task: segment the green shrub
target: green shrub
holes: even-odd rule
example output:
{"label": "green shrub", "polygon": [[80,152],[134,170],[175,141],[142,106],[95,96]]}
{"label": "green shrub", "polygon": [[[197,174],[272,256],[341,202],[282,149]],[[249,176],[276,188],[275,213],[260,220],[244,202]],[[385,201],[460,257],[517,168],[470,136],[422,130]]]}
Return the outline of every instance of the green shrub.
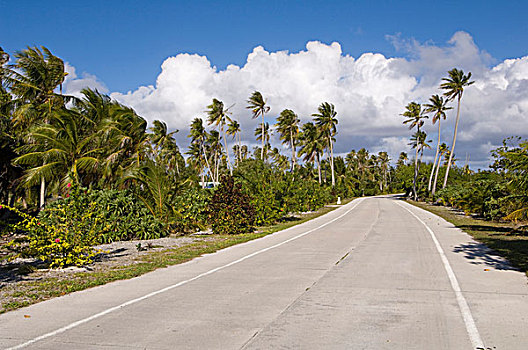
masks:
{"label": "green shrub", "polygon": [[175,211],[179,215],[176,227],[179,232],[194,232],[198,230],[203,230],[207,228],[207,210],[211,195],[211,189],[193,188],[185,189],[182,193],[175,197],[174,205]]}
{"label": "green shrub", "polygon": [[105,243],[122,240],[143,239],[154,239],[162,237],[168,234],[164,224],[153,216],[141,201],[137,200],[132,191],[106,190],[92,190],[73,186],[68,197],[51,203],[44,208],[38,215],[40,221],[49,225],[53,225],[60,221],[66,214],[73,223],[81,220],[88,215],[92,216],[91,226],[86,228],[95,230],[97,237],[97,243]]}
{"label": "green shrub", "polygon": [[220,184],[215,191],[208,206],[207,215],[214,234],[234,234],[247,233],[252,230],[255,220],[255,211],[250,202],[250,197],[242,192],[240,184],[235,184],[233,177],[223,176]]}
{"label": "green shrub", "polygon": [[34,217],[19,211],[13,208],[7,207],[8,209],[17,213],[23,219],[13,227],[15,230],[24,232],[27,235],[21,240],[10,241],[9,245],[19,251],[18,256],[31,256],[49,264],[51,268],[73,265],[81,266],[92,262],[93,257],[98,253],[91,248],[97,241],[97,232],[95,228],[98,220],[94,215],[93,205],[86,209],[83,215],[72,215],[73,211],[61,205],[53,209],[57,218],[52,225],[41,221],[38,217]]}

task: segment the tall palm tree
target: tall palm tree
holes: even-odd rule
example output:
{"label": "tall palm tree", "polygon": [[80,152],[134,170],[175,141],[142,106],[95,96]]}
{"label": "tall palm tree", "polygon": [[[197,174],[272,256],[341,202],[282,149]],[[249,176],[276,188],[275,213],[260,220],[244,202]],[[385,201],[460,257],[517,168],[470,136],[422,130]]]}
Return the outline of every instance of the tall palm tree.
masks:
{"label": "tall palm tree", "polygon": [[321,137],[321,132],[314,123],[311,122],[303,124],[299,138],[301,145],[299,155],[304,155],[303,161],[310,163],[316,161],[317,163],[319,185],[322,181],[321,170],[321,161],[320,156],[324,149],[324,142]]}
{"label": "tall palm tree", "polygon": [[292,151],[292,156],[291,171],[293,171],[295,167],[296,163],[296,146],[298,141],[299,127],[299,123],[300,121],[297,115],[291,110],[285,108],[280,114],[277,120],[276,126],[283,144],[289,144]]}
{"label": "tall palm tree", "polygon": [[150,129],[152,133],[148,135],[150,140],[152,143],[154,148],[157,161],[171,169],[176,168],[177,175],[179,173],[179,162],[181,159],[181,155],[174,136],[174,135],[180,131],[177,129],[169,133],[166,123],[158,120],[154,120],[153,125]]}
{"label": "tall palm tree", "polygon": [[435,172],[434,179],[432,187],[432,192],[434,196],[434,192],[435,193],[437,185],[437,181],[439,170],[441,166],[441,159],[443,155],[447,152],[448,152],[448,148],[446,144],[444,143],[442,143],[439,147],[439,151],[437,159],[437,164]]}
{"label": "tall palm tree", "polygon": [[451,69],[453,70],[448,71],[449,78],[443,78],[444,83],[440,84],[440,88],[445,90],[444,95],[450,100],[457,99],[457,115],[456,119],[453,139],[450,156],[447,166],[442,189],[446,187],[450,168],[452,164],[452,159],[455,149],[460,113],[461,100],[465,87],[472,85],[475,81],[470,81],[471,77],[471,72],[467,73],[469,74],[465,76],[463,71],[456,68]]}
{"label": "tall palm tree", "polygon": [[97,171],[100,164],[99,156],[102,152],[102,148],[97,148],[94,138],[96,134],[88,135],[84,134],[79,124],[80,118],[74,111],[64,110],[60,113],[54,113],[49,124],[42,123],[36,126],[28,133],[27,137],[35,141],[22,146],[21,150],[23,154],[14,160],[15,164],[30,166],[23,178],[24,184],[29,187],[36,185],[43,178],[50,182],[55,179],[58,184],[65,186],[67,182],[83,183],[81,175],[90,175]]}
{"label": "tall palm tree", "polygon": [[222,161],[222,150],[221,137],[219,132],[215,130],[211,130],[211,131],[207,136],[207,147],[211,156],[211,161],[209,162],[213,167],[214,169],[213,176],[214,174],[213,181],[218,183],[219,179],[220,165]]}
{"label": "tall palm tree", "polygon": [[271,146],[269,141],[270,141],[272,130],[271,130],[268,122],[264,123],[266,124],[260,126],[255,129],[254,135],[255,135],[257,140],[261,140],[264,148],[261,150],[261,154],[264,156],[263,160],[267,160],[268,156],[267,155],[269,149],[270,151]]}
{"label": "tall palm tree", "polygon": [[[406,111],[400,115],[405,117],[403,124],[409,124],[409,129],[417,128],[417,133],[420,133],[420,129],[424,123],[424,119],[429,118],[422,112],[421,105],[415,102],[410,102],[406,107]],[[413,148],[416,148],[415,161],[414,173],[413,182],[413,194],[414,200],[417,200],[417,196],[416,183],[418,175],[418,171],[419,167],[418,162],[418,157],[419,149],[418,144],[419,138],[414,138],[414,142]]]}
{"label": "tall palm tree", "polygon": [[[250,97],[247,102],[248,104],[247,109],[251,109],[253,114],[252,117],[254,119],[262,116],[261,129],[262,127],[261,134],[265,134],[264,128],[265,126],[264,117],[265,113],[269,112],[270,107],[266,105],[266,102],[261,93],[256,90]],[[261,160],[264,160],[264,151],[265,147],[264,143],[264,139],[262,139]]]}
{"label": "tall palm tree", "polygon": [[319,113],[311,114],[315,118],[316,124],[320,129],[322,133],[323,137],[325,137],[327,141],[327,146],[330,152],[330,162],[332,181],[332,186],[335,186],[334,164],[333,153],[333,146],[334,138],[337,133],[337,127],[338,121],[336,117],[337,113],[333,104],[327,102],[323,102],[318,108]]}
{"label": "tall palm tree", "polygon": [[378,153],[378,155],[377,159],[379,163],[379,167],[381,172],[381,180],[380,189],[382,192],[386,189],[387,185],[387,175],[389,174],[390,166],[390,159],[387,152],[382,151]]}
{"label": "tall palm tree", "polygon": [[[21,130],[22,134],[28,131],[29,127],[42,120],[46,122],[51,118],[52,109],[55,107],[62,107],[64,100],[60,94],[55,93],[56,88],[62,85],[64,79],[67,74],[64,70],[64,63],[61,59],[54,55],[45,47],[29,47],[26,49],[15,53],[15,63],[8,66],[8,69],[3,69],[5,82],[15,97],[16,110],[13,116],[13,128]],[[44,177],[42,177],[40,183],[40,206],[43,207],[45,202],[45,190],[46,186]]]}
{"label": "tall palm tree", "polygon": [[[209,158],[206,151],[206,144],[208,135],[203,125],[203,122],[201,118],[196,118],[191,122],[190,129],[190,133],[188,136],[191,140],[191,146],[189,151],[185,153],[191,156],[191,157],[195,157],[195,164],[201,164],[200,170],[200,174],[202,174],[204,169],[207,169],[211,178],[211,181],[215,181],[213,174],[213,169],[209,162]],[[204,185],[203,177],[202,179],[202,185]]]}
{"label": "tall palm tree", "polygon": [[226,133],[224,129],[227,122],[231,120],[228,115],[228,109],[225,109],[223,102],[218,100],[214,97],[212,104],[207,107],[208,123],[219,127],[221,135],[224,141],[224,147],[227,158],[228,167],[232,176],[232,170],[227,142]]}
{"label": "tall palm tree", "polygon": [[239,123],[236,120],[232,119],[228,125],[228,129],[227,129],[226,133],[236,139],[238,145],[237,150],[235,153],[236,161],[236,162],[238,166],[238,162],[242,159],[241,150],[241,127]]}
{"label": "tall palm tree", "polygon": [[428,191],[432,191],[433,197],[435,193],[435,188],[431,189],[432,181],[436,166],[436,162],[438,157],[441,138],[441,119],[446,119],[445,111],[452,109],[452,107],[447,107],[448,99],[444,100],[442,96],[434,95],[429,99],[430,103],[428,104],[424,104],[425,110],[424,108],[425,113],[433,113],[432,117],[432,121],[433,125],[438,121],[438,138],[435,156],[433,166],[430,175],[428,185]]}

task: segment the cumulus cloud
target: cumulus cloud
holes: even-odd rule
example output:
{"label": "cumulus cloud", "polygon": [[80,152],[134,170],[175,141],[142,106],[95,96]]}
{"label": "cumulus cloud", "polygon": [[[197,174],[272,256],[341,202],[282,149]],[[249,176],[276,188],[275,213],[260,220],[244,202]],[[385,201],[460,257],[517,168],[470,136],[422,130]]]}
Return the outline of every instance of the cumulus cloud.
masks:
{"label": "cumulus cloud", "polygon": [[75,67],[69,64],[70,63],[65,63],[65,71],[68,73],[63,84],[63,89],[64,94],[73,96],[80,97],[81,95],[80,91],[85,88],[89,88],[96,89],[103,93],[108,93],[109,91],[105,84],[99,80],[96,76],[85,72],[82,73],[80,77],[77,75]]}
{"label": "cumulus cloud", "polygon": [[[343,53],[339,43],[326,44],[316,41],[307,42],[306,49],[298,52],[279,51],[270,53],[261,46],[254,47],[243,66],[231,65],[220,71],[204,56],[184,53],[165,59],[155,85],[143,86],[127,93],[111,93],[113,98],[136,109],[138,113],[149,120],[162,119],[172,128],[179,128],[184,135],[192,118],[205,116],[204,110],[214,97],[231,107],[232,116],[242,124],[245,142],[253,142],[253,131],[258,122],[251,119],[251,113],[245,108],[247,99],[254,90],[261,91],[271,108],[268,119],[271,123],[284,108],[293,109],[300,117],[302,122],[308,122],[320,103],[327,101],[335,104],[339,120],[336,152],[342,153],[363,147],[375,152],[385,149],[396,159],[400,151],[409,151],[408,142],[409,131],[401,123],[405,105],[411,101],[426,102],[432,94],[442,94],[438,87],[447,70],[456,67],[472,72],[476,83],[465,91],[462,103],[460,131],[455,153],[464,159],[467,152],[473,162],[480,165],[488,161],[488,143],[499,144],[503,138],[512,135],[528,136],[528,56],[495,64],[491,56],[479,48],[468,33],[458,31],[444,46],[407,40],[397,36],[389,37],[395,46],[406,52],[408,58],[384,56],[378,53],[365,53],[356,58]],[[455,116],[455,109],[450,112],[443,129],[442,141],[450,144]],[[431,138],[436,141],[436,127],[426,126]],[[83,76],[82,80],[88,82],[93,77]]]}

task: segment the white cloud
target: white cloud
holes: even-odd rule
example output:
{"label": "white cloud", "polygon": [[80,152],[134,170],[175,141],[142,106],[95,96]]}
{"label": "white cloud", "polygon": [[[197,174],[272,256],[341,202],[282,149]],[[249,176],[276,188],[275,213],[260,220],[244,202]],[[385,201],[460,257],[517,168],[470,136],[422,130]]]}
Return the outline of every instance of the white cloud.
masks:
{"label": "white cloud", "polygon": [[65,63],[65,71],[68,73],[63,84],[63,89],[64,94],[69,95],[80,97],[81,95],[80,91],[85,88],[90,88],[99,90],[102,93],[108,93],[109,91],[105,84],[102,82],[95,76],[85,72],[84,71],[79,78],[74,67],[68,63]]}
{"label": "white cloud", "polygon": [[[512,135],[528,137],[528,56],[502,62],[490,68],[493,61],[489,54],[478,48],[471,36],[464,32],[456,32],[446,45],[421,44],[413,40],[403,40],[397,36],[390,38],[394,44],[406,50],[411,58],[388,58],[378,53],[366,53],[357,58],[343,54],[339,43],[326,44],[315,41],[307,43],[306,49],[298,52],[279,51],[270,53],[260,46],[254,48],[243,66],[230,65],[224,70],[218,70],[206,57],[193,54],[180,54],[166,59],[154,86],[143,86],[127,93],[112,93],[111,97],[131,106],[150,121],[157,119],[165,120],[170,127],[182,130],[179,138],[183,141],[191,120],[198,116],[205,118],[204,111],[213,98],[219,98],[228,106],[235,104],[231,110],[245,132],[244,139],[248,142],[253,140],[253,132],[258,122],[251,119],[250,112],[245,108],[247,99],[254,90],[261,91],[272,108],[269,117],[270,121],[285,108],[293,109],[305,123],[321,102],[327,101],[335,104],[339,120],[336,152],[340,153],[364,147],[377,152],[384,147],[396,158],[400,151],[409,151],[406,138],[411,134],[401,123],[404,107],[409,101],[426,102],[432,94],[441,94],[439,83],[449,69],[456,67],[472,72],[476,83],[466,90],[462,102],[460,130],[455,153],[463,155],[471,153],[471,159],[477,162],[488,161],[487,147],[480,147],[486,143],[499,144],[503,138]],[[450,145],[456,108],[444,124],[442,139]],[[436,127],[427,126],[431,139],[436,140]],[[83,76],[86,81],[93,77]]]}

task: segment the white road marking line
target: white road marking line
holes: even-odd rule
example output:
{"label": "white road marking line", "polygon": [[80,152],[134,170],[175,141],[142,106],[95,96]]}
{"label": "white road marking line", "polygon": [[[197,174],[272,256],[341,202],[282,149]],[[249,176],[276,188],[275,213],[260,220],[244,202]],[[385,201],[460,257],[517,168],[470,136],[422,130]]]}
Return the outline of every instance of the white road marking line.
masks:
{"label": "white road marking line", "polygon": [[186,284],[234,265],[255,256],[288,243],[304,236],[330,224],[345,216],[359,205],[365,198],[361,198],[356,200],[355,204],[343,214],[317,227],[279,243],[269,247],[260,250],[245,256],[222,266],[213,269],[186,280],[182,281],[178,283],[150,293],[138,298],[130,300],[126,302],[93,315],[70,324],[51,332],[41,335],[26,342],[4,350],[11,350],[20,349],[37,342],[59,334],[65,332],[78,326],[130,305],[134,304],[170,290]]}
{"label": "white road marking line", "polygon": [[431,237],[441,258],[451,284],[452,288],[455,293],[458,305],[464,321],[468,335],[472,344],[474,349],[484,348],[484,344],[479,333],[467,302],[463,295],[455,274],[447,258],[434,233],[425,222],[421,220],[418,216],[409,209],[397,201],[396,203],[406,210],[425,226]]}

